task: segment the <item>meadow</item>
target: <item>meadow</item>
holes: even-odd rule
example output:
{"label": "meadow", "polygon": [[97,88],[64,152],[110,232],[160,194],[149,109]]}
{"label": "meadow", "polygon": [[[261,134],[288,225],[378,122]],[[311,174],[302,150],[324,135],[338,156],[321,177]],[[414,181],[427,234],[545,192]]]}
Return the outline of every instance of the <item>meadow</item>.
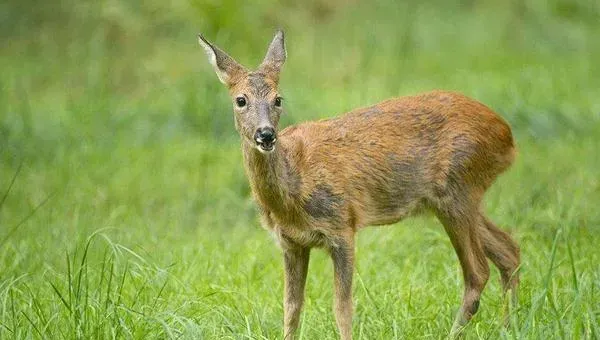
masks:
{"label": "meadow", "polygon": [[[243,168],[240,148],[226,89],[219,83],[195,38],[200,32],[248,67],[259,63],[276,28],[286,30],[288,57],[280,82],[286,105],[282,125],[329,117],[389,98],[436,89],[457,90],[490,106],[511,123],[520,153],[515,164],[492,188],[486,198],[486,213],[520,243],[522,255],[520,305],[508,328],[502,327],[500,278],[494,268],[478,313],[466,331],[466,339],[600,339],[600,50],[600,4],[595,0],[457,1],[352,1],[332,0],[237,2],[231,0],[151,2],[124,0],[40,2],[11,0],[0,4],[0,300],[0,339],[281,339],[283,274],[281,252],[260,224]],[[461,300],[462,280],[456,255],[440,224],[431,217],[408,219],[396,225],[364,229],[358,236],[354,296],[355,310],[353,334],[356,339],[444,339]],[[313,250],[300,335],[302,339],[335,339],[337,335],[332,310],[332,267],[326,253]]]}

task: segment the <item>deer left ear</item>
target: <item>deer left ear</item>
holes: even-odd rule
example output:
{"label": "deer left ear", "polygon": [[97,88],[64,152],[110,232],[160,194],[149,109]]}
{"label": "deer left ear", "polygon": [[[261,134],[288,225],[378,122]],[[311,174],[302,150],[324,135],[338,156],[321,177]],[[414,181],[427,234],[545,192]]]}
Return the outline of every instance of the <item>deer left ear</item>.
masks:
{"label": "deer left ear", "polygon": [[277,82],[279,78],[279,74],[284,63],[286,59],[286,51],[285,47],[284,34],[282,30],[278,30],[275,35],[269,47],[265,57],[259,68],[270,76]]}
{"label": "deer left ear", "polygon": [[209,60],[221,82],[230,87],[244,74],[248,71],[230,56],[206,40],[202,35],[198,35],[200,45],[202,46],[206,53]]}

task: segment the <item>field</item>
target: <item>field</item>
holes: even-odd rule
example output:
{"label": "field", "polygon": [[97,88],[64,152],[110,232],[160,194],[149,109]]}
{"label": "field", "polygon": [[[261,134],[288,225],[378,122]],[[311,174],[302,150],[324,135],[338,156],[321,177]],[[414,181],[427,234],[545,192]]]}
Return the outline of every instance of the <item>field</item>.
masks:
{"label": "field", "polygon": [[[489,105],[511,123],[520,153],[514,166],[498,180],[487,195],[486,212],[520,242],[522,255],[520,305],[508,329],[501,326],[502,300],[498,274],[494,269],[482,299],[480,310],[466,331],[467,339],[600,339],[600,54],[600,4],[595,0],[561,0],[426,2],[311,0],[304,3],[265,1],[259,4],[210,1],[139,2],[126,0],[88,2],[65,0],[57,4],[10,0],[0,4],[0,292],[0,339],[281,339],[283,274],[281,252],[260,225],[244,172],[227,90],[219,83],[195,38],[200,31],[246,66],[258,65],[276,28],[286,30],[288,55],[281,82],[286,109],[282,125],[332,116],[391,97],[438,89],[456,90]],[[362,230],[358,237],[354,296],[355,310],[353,334],[356,339],[436,339],[446,337],[461,299],[462,281],[457,258],[440,224],[431,217],[409,219],[397,225]],[[301,331],[301,339],[335,339],[337,335],[332,310],[332,268],[327,254],[317,250],[312,253]]]}

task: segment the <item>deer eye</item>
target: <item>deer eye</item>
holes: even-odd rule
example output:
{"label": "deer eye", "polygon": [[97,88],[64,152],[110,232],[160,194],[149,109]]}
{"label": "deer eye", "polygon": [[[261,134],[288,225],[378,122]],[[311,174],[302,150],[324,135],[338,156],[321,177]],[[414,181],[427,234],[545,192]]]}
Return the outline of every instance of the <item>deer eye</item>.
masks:
{"label": "deer eye", "polygon": [[276,107],[280,107],[282,106],[282,102],[283,98],[281,97],[276,97],[275,100],[274,104]]}
{"label": "deer eye", "polygon": [[236,105],[241,108],[245,106],[246,106],[247,103],[245,98],[243,97],[238,97],[234,100],[236,101]]}

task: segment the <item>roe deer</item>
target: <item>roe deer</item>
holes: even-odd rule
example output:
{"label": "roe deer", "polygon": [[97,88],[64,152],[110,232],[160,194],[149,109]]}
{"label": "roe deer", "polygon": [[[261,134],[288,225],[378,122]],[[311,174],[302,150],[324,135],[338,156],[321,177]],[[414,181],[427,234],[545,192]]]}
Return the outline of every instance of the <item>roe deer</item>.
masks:
{"label": "roe deer", "polygon": [[283,251],[285,273],[284,294],[284,338],[293,338],[299,323],[311,247],[322,247],[328,251],[333,261],[335,290],[334,308],[336,323],[342,339],[351,339],[354,239],[356,231],[366,226],[396,223],[407,216],[428,210],[433,211],[444,227],[460,261],[464,282],[463,300],[450,334],[456,336],[477,311],[481,293],[489,277],[488,257],[499,269],[504,290],[515,294],[518,285],[519,247],[508,234],[500,230],[484,215],[481,204],[484,193],[499,174],[510,166],[515,156],[515,148],[510,128],[504,120],[483,104],[456,93],[437,91],[414,96],[391,99],[367,108],[356,109],[338,118],[304,123],[277,132],[283,101],[278,90],[279,74],[286,57],[283,31],[277,31],[261,64],[256,71],[249,71],[199,34],[199,40],[220,80],[226,85],[233,100],[235,126],[240,135],[246,173],[266,227],[275,235]]}

